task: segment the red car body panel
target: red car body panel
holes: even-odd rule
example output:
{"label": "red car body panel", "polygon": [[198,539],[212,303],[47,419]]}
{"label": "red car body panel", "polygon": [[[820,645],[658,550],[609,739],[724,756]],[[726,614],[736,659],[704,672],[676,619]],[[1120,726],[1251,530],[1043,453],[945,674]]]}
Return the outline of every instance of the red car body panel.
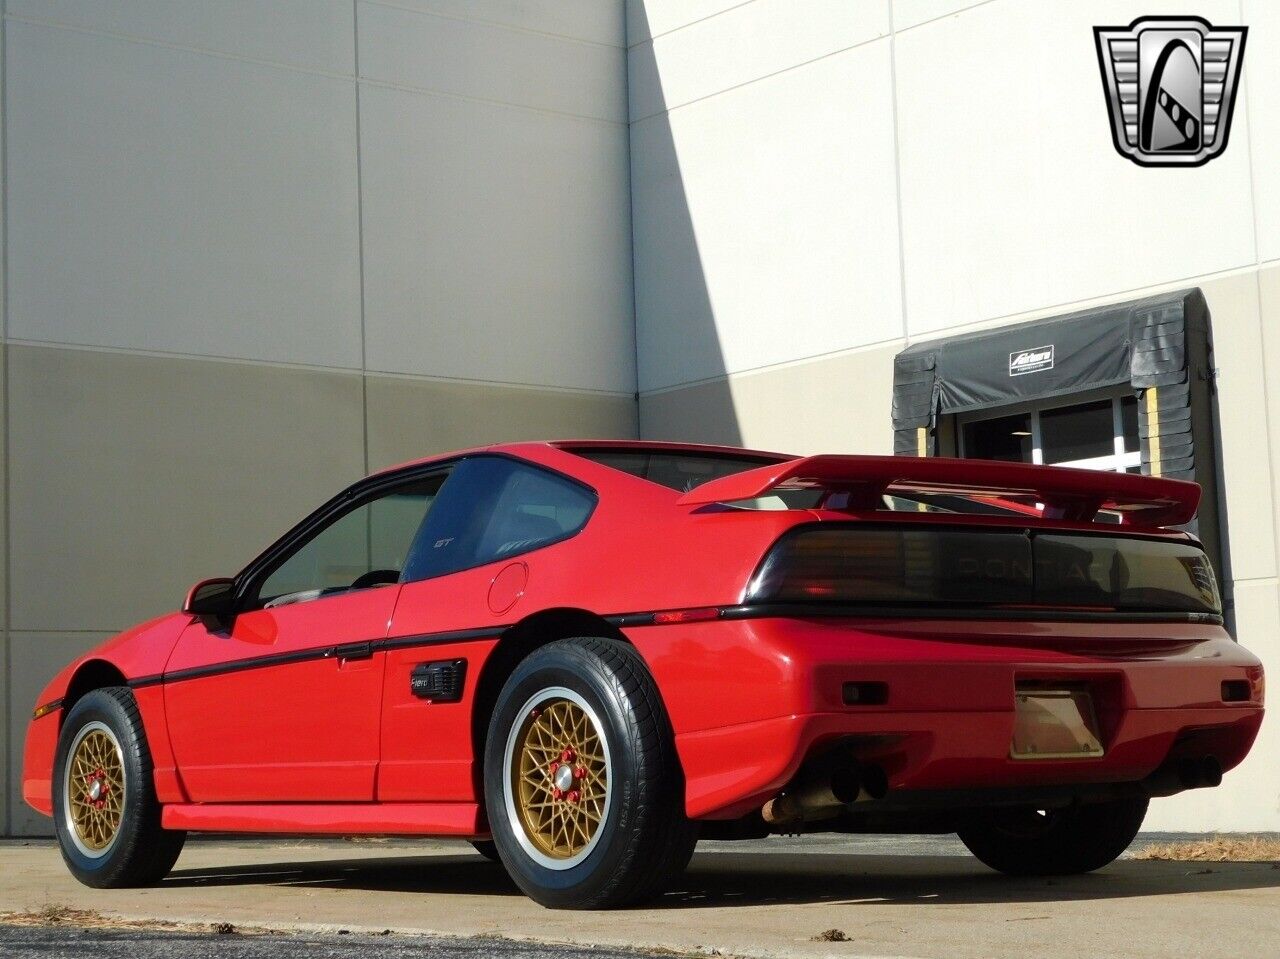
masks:
{"label": "red car body panel", "polygon": [[[1214,626],[1114,624],[1100,637],[1093,624],[875,621],[758,619],[635,629],[629,634],[659,679],[687,779],[687,812],[693,817],[732,818],[758,807],[784,787],[816,745],[840,736],[873,734],[897,738],[860,756],[883,766],[894,789],[956,789],[965,787],[1140,780],[1156,770],[1182,732],[1204,726],[1223,725],[1223,743],[1215,749],[1225,770],[1239,764],[1256,734],[1262,714],[1256,703],[1222,703],[1221,682],[1243,677],[1258,661]],[[1025,762],[1009,758],[1016,680],[1083,680],[1102,692],[1097,707],[1108,747],[1105,759]],[[849,680],[886,682],[893,705],[848,707],[841,700],[841,684]]]}
{"label": "red car body panel", "polygon": [[[752,812],[783,788],[813,751],[843,736],[878,737],[863,757],[883,765],[893,791],[1137,781],[1153,773],[1191,733],[1229,769],[1246,755],[1262,719],[1261,664],[1217,626],[1206,623],[918,618],[851,619],[807,614],[739,616],[748,582],[772,544],[798,524],[827,522],[937,525],[937,514],[879,512],[854,503],[844,510],[744,510],[719,505],[722,500],[821,483],[832,489],[967,488],[990,502],[1002,492],[1036,492],[1060,518],[1047,521],[1016,507],[1008,516],[951,516],[948,525],[1019,528],[1041,521],[1056,530],[1099,530],[1088,518],[1099,508],[1128,508],[1145,535],[1183,541],[1184,534],[1156,529],[1193,511],[1199,488],[1144,478],[1020,466],[1006,481],[992,464],[851,457],[794,458],[715,447],[601,441],[557,444],[523,443],[472,451],[516,457],[571,477],[597,491],[596,509],[577,535],[521,555],[448,575],[238,614],[229,631],[212,630],[198,617],[174,613],[122,633],[59,673],[38,700],[49,711],[30,723],[24,763],[24,797],[41,812],[51,812],[51,772],[63,701],[84,669],[107,663],[134,687],[152,752],[166,827],[274,832],[371,832],[478,836],[486,834],[475,739],[477,695],[490,659],[505,637],[567,611],[607,619],[644,657],[670,715],[686,782],[686,811],[695,818],[728,819]],[[1098,718],[1107,747],[1103,758],[1026,762],[1009,758],[1015,682],[1083,680],[1096,690]],[[765,465],[681,493],[583,458],[560,446],[758,456]],[[410,693],[409,673],[426,659],[467,661],[462,699],[434,704]],[[852,680],[884,683],[892,694],[884,705],[844,705],[841,685]],[[1223,681],[1247,682],[1249,700],[1224,702]],[[452,460],[466,453],[408,464],[400,470]]]}
{"label": "red car body panel", "polygon": [[[279,658],[385,637],[399,587],[386,586],[273,609],[261,609],[237,615],[229,635],[212,632],[196,620],[183,632],[165,670],[166,676],[196,675],[190,679],[163,683],[171,743],[190,799],[197,802],[307,801],[372,802],[379,755],[380,708],[384,652],[353,657],[334,655],[282,663]],[[273,665],[199,676],[202,669],[273,656]]]}

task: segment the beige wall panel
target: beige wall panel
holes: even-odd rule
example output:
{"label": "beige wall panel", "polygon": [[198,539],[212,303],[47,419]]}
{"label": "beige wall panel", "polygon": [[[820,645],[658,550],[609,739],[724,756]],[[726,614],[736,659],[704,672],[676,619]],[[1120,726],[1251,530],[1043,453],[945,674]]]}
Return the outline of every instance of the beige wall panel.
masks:
{"label": "beige wall panel", "polygon": [[[1275,176],[1275,159],[1280,153],[1280,68],[1280,4],[1272,0],[1242,0],[1243,17],[1238,22],[1249,26],[1242,81],[1237,109],[1236,125],[1247,120],[1254,173],[1252,184],[1260,261],[1280,260],[1280,177]],[[1230,149],[1234,149],[1234,131]]]}
{"label": "beige wall panel", "polygon": [[[908,334],[915,337],[958,326],[1097,297],[1109,296],[1248,265],[1255,261],[1248,122],[1236,115],[1227,152],[1203,167],[1177,170],[1146,170],[1119,156],[1113,147],[1092,34],[1094,24],[1127,23],[1154,10],[1138,0],[1103,3],[985,3],[901,33],[894,40]],[[1219,0],[1195,4],[1195,12],[1215,23],[1238,23],[1238,3]]]}
{"label": "beige wall panel", "polygon": [[893,0],[890,4],[894,30],[901,31],[940,18],[958,13],[970,7],[979,5],[984,0]]}
{"label": "beige wall panel", "polygon": [[26,732],[38,695],[51,678],[69,662],[107,638],[106,633],[33,633],[19,632],[10,635],[13,695],[6,713],[10,754],[8,794],[10,835],[47,835],[52,833],[52,821],[29,807],[21,798],[21,770]]}
{"label": "beige wall panel", "polygon": [[655,37],[716,16],[743,4],[743,0],[626,0],[626,28],[628,44],[634,45]]}
{"label": "beige wall panel", "polygon": [[87,30],[95,30],[305,68],[351,74],[354,68],[352,0],[8,0],[5,11],[11,16],[30,17]]}
{"label": "beige wall panel", "polygon": [[10,717],[10,689],[13,684],[11,662],[9,652],[9,637],[7,631],[0,629],[0,670],[3,674],[0,678],[0,716],[5,717],[4,730],[0,734],[0,754],[4,755],[0,766],[0,835],[12,835],[13,825],[10,820],[11,794],[12,783],[17,778],[10,775],[10,767],[21,763],[21,758],[11,742],[17,727]]}
{"label": "beige wall panel", "polygon": [[903,333],[894,168],[894,138],[889,41],[878,40],[631,125],[635,305],[640,391],[650,392],[893,340]]}
{"label": "beige wall panel", "polygon": [[636,434],[636,407],[632,396],[547,391],[402,378],[370,376],[368,383],[369,460],[371,470],[446,451],[500,442],[568,438],[635,438]]}
{"label": "beige wall panel", "polygon": [[376,3],[361,3],[359,9],[360,76],[399,85],[617,122],[626,121],[626,53],[622,47],[594,44],[548,34],[515,31],[503,26],[449,17],[440,17]]}
{"label": "beige wall panel", "polygon": [[[1275,760],[1280,754],[1280,726],[1273,718],[1263,723],[1259,737],[1250,754],[1240,766],[1226,774],[1221,788],[1188,791],[1173,797],[1153,800],[1144,827],[1148,831],[1275,831],[1280,804],[1280,764]],[[1280,669],[1280,599],[1274,579],[1235,584],[1235,599],[1239,641],[1261,658],[1268,673],[1274,677]]]}
{"label": "beige wall panel", "polygon": [[[0,481],[0,630],[8,626],[8,564],[4,561],[8,548],[8,511],[7,506],[8,484]],[[7,346],[0,342],[0,478],[5,476],[7,461],[7,447],[3,431],[8,425],[6,402],[5,379],[7,372],[6,354]],[[0,682],[0,693],[4,685]]]}
{"label": "beige wall panel", "polygon": [[[1261,354],[1263,370],[1255,375],[1260,381],[1257,389],[1266,389],[1266,406],[1231,412],[1257,435],[1265,428],[1266,436],[1262,439],[1270,446],[1270,495],[1267,501],[1273,507],[1267,514],[1270,524],[1261,522],[1262,511],[1256,508],[1243,515],[1256,517],[1259,525],[1266,525],[1280,541],[1280,516],[1275,507],[1280,501],[1280,262],[1260,269],[1256,276],[1259,298]],[[1248,496],[1263,480],[1265,473],[1235,477],[1246,488],[1234,494],[1248,506]],[[1237,531],[1232,527],[1228,531],[1233,540]],[[1237,526],[1251,521],[1238,519]]]}
{"label": "beige wall panel", "polygon": [[659,392],[642,393],[639,398],[639,429],[641,439],[668,441],[695,442],[738,446],[743,444],[730,380],[724,376],[713,381]]}
{"label": "beige wall panel", "polygon": [[890,414],[893,358],[902,345],[895,345],[804,362],[658,393],[642,394],[640,401],[641,438],[723,443],[800,454],[835,453],[892,454],[893,444]]}
{"label": "beige wall panel", "polygon": [[562,117],[501,105],[363,85],[360,92],[367,369],[381,372],[575,389],[632,392],[635,378],[630,223],[628,213],[628,139],[626,126]]}
{"label": "beige wall panel", "polygon": [[1227,511],[1223,523],[1229,539],[1230,573],[1235,580],[1277,576],[1275,524],[1258,521],[1260,517],[1274,516],[1270,443],[1266,427],[1267,398],[1264,380],[1263,336],[1260,321],[1257,277],[1251,272],[1201,283],[1210,312],[1216,366],[1219,419],[1218,443]]}
{"label": "beige wall panel", "polygon": [[502,25],[513,29],[575,38],[587,42],[620,46],[625,44],[624,0],[388,0],[393,5],[445,17]]}
{"label": "beige wall panel", "polygon": [[13,621],[26,629],[114,629],[175,607],[193,579],[232,573],[288,527],[363,471],[361,391],[359,375],[55,348],[10,346],[10,401],[11,497],[22,504],[11,534]]}
{"label": "beige wall panel", "polygon": [[631,49],[628,61],[630,117],[634,121],[818,59],[885,35],[889,29],[887,5],[880,0],[807,0],[800,16],[792,0],[756,0]]}

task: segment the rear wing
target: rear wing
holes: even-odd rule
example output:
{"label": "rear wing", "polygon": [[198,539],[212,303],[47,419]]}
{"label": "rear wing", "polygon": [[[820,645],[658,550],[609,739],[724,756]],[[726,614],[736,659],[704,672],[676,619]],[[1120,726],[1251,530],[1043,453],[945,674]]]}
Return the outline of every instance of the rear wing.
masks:
{"label": "rear wing", "polygon": [[848,508],[883,509],[883,495],[942,494],[983,498],[1020,499],[1042,505],[1043,518],[1090,522],[1103,510],[1120,514],[1124,525],[1156,528],[1183,525],[1195,518],[1202,490],[1196,483],[1131,474],[992,461],[927,457],[818,455],[791,460],[725,476],[700,485],[681,496],[678,503],[692,506],[751,499],[786,490],[817,489],[848,495]]}

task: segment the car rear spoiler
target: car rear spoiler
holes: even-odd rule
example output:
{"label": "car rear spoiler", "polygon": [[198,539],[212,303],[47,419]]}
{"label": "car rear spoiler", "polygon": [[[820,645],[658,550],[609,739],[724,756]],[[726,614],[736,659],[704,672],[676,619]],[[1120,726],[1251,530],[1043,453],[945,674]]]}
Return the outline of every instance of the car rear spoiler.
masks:
{"label": "car rear spoiler", "polygon": [[882,495],[936,494],[1019,499],[1043,505],[1043,518],[1090,522],[1103,510],[1120,513],[1124,525],[1155,528],[1183,525],[1195,517],[1202,491],[1196,483],[1123,473],[980,460],[927,457],[818,455],[772,464],[708,481],[680,496],[679,504],[693,506],[750,499],[788,490],[819,489],[849,494],[849,508],[883,509]]}

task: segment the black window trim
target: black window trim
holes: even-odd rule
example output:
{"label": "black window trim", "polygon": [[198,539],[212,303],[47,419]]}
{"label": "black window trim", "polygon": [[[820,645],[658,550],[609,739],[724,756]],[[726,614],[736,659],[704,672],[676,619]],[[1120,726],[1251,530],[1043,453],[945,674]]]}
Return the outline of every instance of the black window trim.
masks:
{"label": "black window trim", "polygon": [[[538,544],[530,549],[502,559],[514,558],[572,538],[587,527],[599,503],[598,490],[582,480],[541,464],[502,451],[478,451],[430,463],[414,465],[364,478],[349,486],[318,507],[287,531],[235,575],[235,607],[237,612],[253,611],[261,607],[247,605],[268,576],[320,530],[345,514],[400,486],[430,478],[441,473],[451,473],[463,460],[484,457],[507,459],[567,481],[589,494],[592,502],[586,517],[577,528],[556,539]],[[420,582],[487,565],[498,560],[488,561],[411,582]]]}

